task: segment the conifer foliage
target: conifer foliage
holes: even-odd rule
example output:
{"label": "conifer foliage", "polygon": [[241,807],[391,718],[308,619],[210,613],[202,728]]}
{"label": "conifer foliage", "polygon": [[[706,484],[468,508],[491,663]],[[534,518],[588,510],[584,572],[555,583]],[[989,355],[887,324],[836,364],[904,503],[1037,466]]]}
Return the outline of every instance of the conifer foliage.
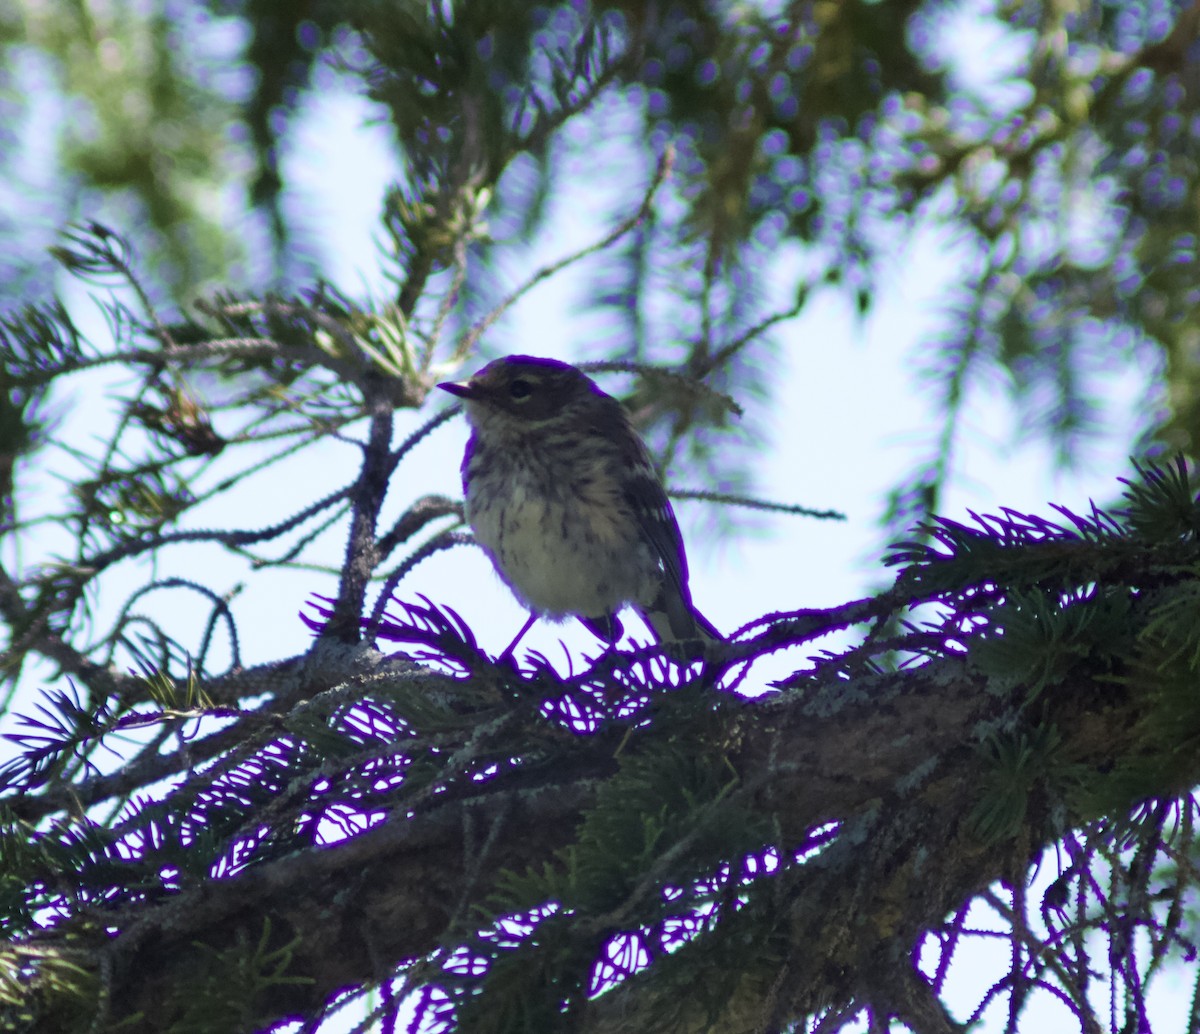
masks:
{"label": "conifer foliage", "polygon": [[[145,377],[90,478],[70,495],[78,560],[3,582],[11,674],[39,654],[62,668],[64,680],[19,714],[15,754],[0,773],[4,1021],[15,1029],[249,1030],[324,1013],[379,986],[374,1015],[393,1025],[403,1006],[418,1030],[621,1029],[779,1029],[813,1015],[831,1029],[863,1012],[920,1030],[956,1029],[940,998],[956,952],[976,935],[970,906],[983,901],[1007,923],[1013,963],[977,1004],[1003,998],[1016,1019],[1031,991],[1049,988],[1088,1030],[1110,1013],[1136,1023],[1147,986],[1168,959],[1194,956],[1188,909],[1200,717],[1193,688],[1200,657],[1197,490],[1185,462],[1139,466],[1118,509],[934,520],[890,553],[896,583],[882,595],[829,610],[766,615],[686,668],[653,647],[581,658],[565,673],[534,652],[494,661],[459,616],[434,600],[404,597],[403,576],[420,558],[463,541],[455,502],[418,497],[386,531],[371,520],[412,444],[445,417],[436,416],[396,449],[378,427],[428,383],[389,368],[371,326],[330,295],[302,299],[212,302],[202,323],[175,328],[112,305],[128,336],[106,355],[83,340],[60,309],[17,315],[5,328],[12,371],[30,381],[102,362],[122,362]],[[336,514],[350,538],[336,596],[312,596],[304,616],[316,634],[307,654],[249,668],[238,661],[244,622],[201,578],[154,578],[132,593],[98,648],[78,642],[90,587],[123,561],[214,543],[261,566],[292,561]],[[240,480],[213,469],[266,440],[282,455],[333,432],[374,404],[353,481],[292,517],[258,529],[179,529],[177,517]],[[756,660],[845,628],[863,632],[853,646],[823,653],[761,698],[738,695]],[[127,246],[109,230],[92,226],[60,249],[60,260],[88,278],[133,277]],[[186,648],[147,600],[184,592],[207,601],[196,649]],[[180,386],[184,377],[224,363],[231,400],[211,418]],[[218,671],[209,656],[218,635],[228,643],[229,666]],[[1030,890],[1038,864],[1054,867],[1054,881]]]}
{"label": "conifer foliage", "polygon": [[[222,96],[169,20],[120,3],[79,14],[26,3],[19,26],[0,15],[0,47],[37,52],[58,71],[61,94],[95,108],[94,134],[68,135],[63,170],[141,214],[126,229],[89,218],[65,232],[50,253],[66,301],[44,292],[50,267],[15,238],[0,267],[15,302],[0,310],[0,664],[7,734],[0,768],[0,1028],[31,1033],[313,1030],[335,1015],[365,1031],[605,1031],[962,1030],[983,1014],[1018,1032],[1034,1000],[1055,1002],[1067,1030],[1149,1030],[1149,994],[1173,963],[1195,963],[1196,787],[1200,780],[1200,512],[1195,471],[1197,103],[1189,70],[1200,18],[1196,5],[1023,3],[997,9],[1028,52],[995,98],[955,87],[935,38],[946,4],[920,2],[755,4],[243,2],[178,4],[197,33],[218,16],[243,26],[250,87]],[[921,358],[946,415],[923,462],[890,499],[891,587],[840,607],[763,615],[686,665],[653,646],[552,659],[527,650],[497,659],[446,601],[409,591],[405,579],[428,558],[469,544],[459,500],[425,492],[408,476],[414,448],[455,412],[436,408],[431,386],[502,336],[513,303],[565,268],[591,262],[589,310],[607,316],[604,358],[663,465],[709,480],[708,504],[759,504],[742,492],[777,331],[819,286],[847,287],[865,312],[887,234],[913,218],[951,219],[976,250],[944,339]],[[970,386],[999,368],[1066,461],[1103,415],[1088,376],[1116,360],[1159,370],[1161,406],[1146,406],[1140,459],[1104,507],[935,517]],[[370,94],[396,132],[404,174],[382,204],[382,245],[395,290],[385,301],[356,299],[289,260],[305,229],[287,207],[281,152],[306,90],[332,59]],[[213,125],[237,118],[255,156],[248,195],[270,231],[277,285],[192,293],[230,268],[232,242],[191,203],[229,174]],[[578,157],[629,178],[598,239],[508,282],[519,241],[535,236]],[[205,565],[214,553],[240,563],[243,583],[299,570],[310,648],[265,660],[255,615]],[[211,523],[213,507],[299,458],[342,448],[344,482],[287,514],[260,505],[238,525]],[[75,438],[59,436],[65,385],[110,373],[111,421]],[[795,239],[813,247],[785,306],[773,309],[763,282],[776,249]],[[1003,944],[1005,963],[979,984],[966,1011],[954,983],[980,943]],[[1080,197],[1107,219],[1085,242],[1057,217]],[[763,688],[757,664],[787,650],[793,673]],[[81,319],[76,302],[89,291],[105,318],[99,331]],[[169,163],[158,160],[183,121],[198,128]],[[71,461],[61,485],[37,479],[48,456]]]}

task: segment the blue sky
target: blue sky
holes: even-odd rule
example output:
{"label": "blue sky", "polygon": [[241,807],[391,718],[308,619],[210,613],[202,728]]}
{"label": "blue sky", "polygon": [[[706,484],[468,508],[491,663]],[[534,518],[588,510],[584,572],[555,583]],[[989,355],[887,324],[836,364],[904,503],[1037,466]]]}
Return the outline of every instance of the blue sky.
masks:
{"label": "blue sky", "polygon": [[[936,341],[944,325],[947,293],[967,264],[968,252],[952,231],[929,220],[898,245],[880,271],[878,294],[868,316],[860,320],[850,299],[832,289],[816,295],[801,317],[780,329],[782,368],[766,419],[774,428],[773,443],[758,459],[759,495],[847,514],[843,523],[771,515],[759,534],[697,540],[699,502],[677,503],[688,544],[695,602],[725,632],[770,611],[835,605],[870,592],[887,580],[877,522],[886,492],[912,464],[939,418],[917,376],[921,350]],[[1078,470],[1057,470],[1051,450],[1037,440],[1021,443],[1021,420],[1000,381],[977,390],[969,401],[943,514],[962,519],[969,509],[986,512],[1005,506],[1046,514],[1051,501],[1079,511],[1116,498],[1149,380],[1125,369],[1099,385],[1109,402],[1107,427],[1085,449]],[[387,296],[372,235],[390,159],[386,141],[361,124],[361,100],[332,93],[312,103],[289,167],[289,179],[317,204],[335,283]],[[401,588],[402,596],[422,592],[457,608],[489,648],[501,650],[524,617],[477,550],[460,550],[425,563]],[[503,333],[513,350],[576,360],[581,321],[575,312],[588,273],[583,265],[536,289],[518,305]],[[408,462],[400,491],[458,493],[458,464],[467,434],[463,420],[440,429]],[[598,238],[609,226],[588,222],[587,184],[561,198],[545,225],[554,228],[531,248],[529,270]],[[948,999],[963,1019],[1008,965],[1008,950],[1001,942],[977,942],[959,951]],[[539,624],[522,645],[561,657],[560,641],[572,651],[593,650],[595,641],[578,626]],[[1169,1028],[1187,1006],[1188,980],[1170,976],[1153,994],[1152,1011]],[[1047,995],[1027,1017],[1027,1031],[1064,1029],[1071,1018]],[[802,255],[783,253],[772,266],[779,303],[789,298]],[[804,664],[803,655],[777,658],[761,666],[749,686],[761,685]],[[1004,1000],[990,1011],[984,1031],[1003,1028]],[[979,926],[995,925],[981,906],[973,917]],[[1009,60],[1009,52],[998,49],[993,70]],[[1038,880],[1049,882],[1054,867],[1046,866]],[[972,43],[986,51],[991,44],[982,36]]]}
{"label": "blue sky", "polygon": [[[695,601],[711,620],[727,633],[769,611],[834,605],[864,595],[886,581],[878,522],[885,493],[911,465],[939,417],[916,376],[921,350],[936,340],[944,324],[946,293],[964,267],[967,253],[950,231],[929,220],[898,244],[881,270],[875,304],[861,320],[849,299],[832,290],[817,294],[801,317],[779,329],[781,368],[764,420],[774,428],[772,442],[757,460],[758,495],[847,514],[843,523],[771,515],[758,521],[762,532],[717,540],[702,534],[697,501],[677,504],[689,548]],[[1089,446],[1079,470],[1057,471],[1051,451],[1038,442],[1020,443],[1020,420],[999,381],[972,396],[943,514],[955,518],[1004,506],[1047,514],[1051,500],[1077,510],[1115,498],[1147,381],[1125,370],[1104,385],[1110,401],[1110,427]],[[380,128],[364,124],[371,110],[351,93],[332,90],[311,99],[285,161],[286,177],[325,248],[327,277],[353,296],[386,297],[391,287],[381,271],[376,229],[382,195],[397,167]],[[399,589],[404,598],[423,593],[460,611],[490,650],[502,650],[525,617],[477,550],[459,549],[425,562]],[[262,526],[281,520],[349,477],[357,456],[352,446],[331,442],[271,472],[202,515],[206,525]],[[311,635],[296,615],[312,592],[331,593],[333,577],[309,571],[258,573],[232,603],[250,634],[244,638],[245,663],[264,662],[306,650]],[[517,350],[569,360],[579,358],[580,321],[575,311],[589,271],[582,265],[537,288],[518,304],[500,335]],[[414,498],[427,493],[460,494],[458,468],[467,431],[457,419],[419,446],[396,474],[385,523]],[[542,238],[530,245],[530,270],[600,236],[610,226],[591,220],[585,183],[558,199]],[[108,420],[120,380],[105,372],[73,383],[63,434],[98,433]],[[216,548],[163,558],[155,571],[159,578],[203,566],[212,587],[223,592],[245,575]],[[540,624],[522,644],[551,656],[594,649],[595,641],[575,624]],[[149,567],[137,563],[111,577],[97,607],[96,628],[102,630]],[[1006,948],[990,954],[963,954],[962,998],[968,1009],[983,971],[1007,961]],[[803,255],[785,248],[772,265],[770,288],[781,302],[790,297]],[[805,663],[803,653],[764,663],[750,682],[761,686]],[[169,620],[181,629],[205,613],[173,595]],[[30,563],[58,543],[50,528],[24,555]],[[331,564],[337,565],[343,545],[339,532],[321,540]],[[399,413],[397,441],[429,414]],[[48,460],[47,473],[71,474],[72,461],[60,454]],[[26,687],[31,691],[48,673],[32,668]],[[81,314],[90,306],[77,289],[72,302]],[[1056,1029],[1052,1005],[1042,1029]],[[103,325],[94,314],[87,321],[101,335]],[[1181,1006],[1166,992],[1167,1011]]]}

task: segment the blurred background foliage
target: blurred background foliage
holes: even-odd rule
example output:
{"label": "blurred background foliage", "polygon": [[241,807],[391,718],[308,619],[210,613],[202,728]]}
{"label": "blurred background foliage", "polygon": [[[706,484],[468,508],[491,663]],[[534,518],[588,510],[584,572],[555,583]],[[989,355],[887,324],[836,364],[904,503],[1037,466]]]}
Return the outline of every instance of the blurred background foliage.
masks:
{"label": "blurred background foliage", "polygon": [[[776,249],[794,240],[807,247],[797,306],[823,285],[846,289],[863,312],[871,306],[879,260],[917,220],[939,220],[970,241],[972,258],[951,298],[946,333],[913,358],[943,405],[944,424],[888,507],[891,527],[906,528],[938,504],[971,385],[1001,379],[1022,409],[1027,434],[1048,437],[1066,465],[1105,414],[1093,375],[1129,368],[1157,371],[1133,454],[1182,451],[1195,460],[1200,443],[1200,279],[1197,268],[1200,4],[1162,0],[809,0],[527,3],[522,0],[302,0],[5,0],[0,6],[0,267],[4,306],[49,295],[56,275],[45,250],[69,221],[100,219],[129,235],[148,269],[151,294],[181,305],[224,283],[243,291],[294,290],[316,279],[322,258],[280,162],[309,95],[348,75],[389,120],[398,159],[396,188],[379,201],[399,311],[410,315],[430,276],[452,267],[455,247],[471,251],[452,320],[464,327],[496,303],[504,241],[546,234],[549,202],[580,169],[629,181],[628,199],[636,199],[667,144],[678,154],[668,196],[638,231],[601,256],[590,305],[607,314],[611,334],[591,348],[596,359],[675,362],[734,393],[768,392],[771,339],[741,335],[770,317],[761,287]],[[5,456],[36,442],[37,408],[15,388],[5,402]],[[951,39],[986,40],[987,83],[954,68]],[[650,429],[660,446],[673,447],[684,424],[722,421],[723,413],[676,412]],[[489,233],[453,231],[486,211]],[[702,430],[693,459],[714,452]],[[571,131],[584,118],[605,135]]]}
{"label": "blurred background foliage", "polygon": [[[755,412],[735,432],[722,392],[742,403],[770,395],[784,335],[772,332],[821,291],[844,291],[865,314],[875,304],[881,268],[902,254],[909,234],[933,223],[968,256],[946,299],[944,331],[911,357],[939,403],[941,423],[890,498],[887,532],[896,538],[937,508],[979,385],[1004,385],[1022,414],[1022,429],[1073,464],[1108,413],[1103,386],[1123,377],[1151,384],[1129,453],[1200,455],[1200,0],[803,0],[524,3],[523,0],[0,0],[0,534],[23,529],[15,511],[14,469],[53,438],[56,377],[122,362],[138,372],[109,442],[68,443],[85,470],[61,512],[38,520],[68,527],[76,540],[72,561],[0,583],[0,606],[16,642],[0,672],[15,687],[25,654],[40,651],[89,687],[87,707],[64,694],[61,743],[100,750],[96,715],[120,731],[132,708],[157,689],[154,672],[180,674],[164,709],[193,706],[192,673],[212,674],[213,629],[233,622],[226,595],[168,576],[133,591],[110,632],[85,652],[65,640],[89,639],[91,588],[99,574],[123,561],[201,537],[236,552],[253,568],[308,562],[300,553],[349,512],[352,544],[378,545],[375,569],[349,562],[374,550],[347,550],[337,607],[357,635],[370,575],[385,578],[382,600],[425,547],[398,559],[432,520],[455,518],[454,501],[419,498],[376,542],[373,530],[389,474],[405,447],[359,480],[372,490],[369,521],[355,482],[264,528],[178,531],[183,514],[227,490],[230,453],[265,443],[277,451],[243,476],[370,415],[372,450],[387,455],[395,407],[420,407],[439,372],[467,360],[524,281],[535,240],[557,256],[575,249],[552,213],[583,176],[595,185],[597,224],[631,231],[591,250],[585,303],[601,331],[579,347],[581,355],[628,374],[626,399],[665,461],[690,462],[711,488],[738,491],[749,476]],[[386,299],[354,297],[345,284],[321,284],[327,255],[288,173],[306,104],[347,83],[368,97],[394,145],[394,184],[378,198],[380,255],[392,293]],[[133,608],[151,589],[197,590],[212,608],[194,653]],[[63,276],[125,292],[103,304],[115,346],[82,341]],[[142,646],[146,677],[121,676],[113,658]],[[781,253],[803,251],[780,309]],[[804,348],[848,348],[849,341],[802,342]],[[670,177],[657,181],[663,154],[674,154]],[[846,456],[847,477],[871,457]],[[1185,475],[1177,511],[1191,513]],[[92,762],[82,750],[68,778]]]}

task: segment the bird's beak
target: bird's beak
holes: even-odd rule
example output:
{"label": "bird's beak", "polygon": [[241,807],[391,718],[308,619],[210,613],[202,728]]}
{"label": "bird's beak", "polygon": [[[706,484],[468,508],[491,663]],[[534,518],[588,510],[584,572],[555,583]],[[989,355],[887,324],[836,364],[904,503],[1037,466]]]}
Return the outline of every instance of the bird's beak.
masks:
{"label": "bird's beak", "polygon": [[473,399],[478,397],[480,393],[477,385],[473,384],[472,380],[467,380],[459,382],[443,382],[438,384],[437,387],[451,394],[464,399]]}

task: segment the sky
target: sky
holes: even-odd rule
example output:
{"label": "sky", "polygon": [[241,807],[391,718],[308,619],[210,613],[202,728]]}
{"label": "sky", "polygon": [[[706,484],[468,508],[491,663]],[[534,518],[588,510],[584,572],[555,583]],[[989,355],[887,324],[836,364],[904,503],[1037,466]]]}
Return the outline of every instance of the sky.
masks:
{"label": "sky", "polygon": [[[816,294],[802,315],[778,331],[781,368],[765,416],[772,429],[770,445],[756,460],[757,495],[847,515],[842,523],[773,515],[760,518],[754,534],[703,535],[702,502],[676,503],[688,545],[695,604],[726,633],[770,611],[837,605],[877,590],[889,581],[878,524],[885,494],[911,466],[940,417],[917,376],[921,351],[936,341],[944,324],[946,298],[964,265],[965,247],[943,226],[921,223],[883,265],[873,306],[860,318],[850,299],[831,289]],[[1021,420],[1000,381],[974,393],[942,514],[962,520],[969,510],[994,513],[1000,506],[1046,514],[1052,501],[1078,511],[1116,498],[1145,389],[1143,379],[1125,374],[1111,378],[1109,427],[1086,448],[1080,468],[1063,472],[1041,442],[1021,440]],[[397,168],[390,148],[364,101],[347,91],[331,90],[311,99],[283,163],[294,201],[305,205],[314,236],[325,243],[327,277],[353,296],[386,297],[391,289],[379,260],[377,223],[382,196]],[[418,568],[398,591],[406,599],[421,593],[460,612],[488,650],[501,651],[525,617],[478,550],[460,549],[438,555]],[[279,466],[204,516],[207,525],[263,526],[279,521],[351,476],[357,454],[353,446],[330,442],[296,462]],[[305,651],[311,634],[297,616],[311,594],[332,592],[333,576],[307,571],[254,576],[232,603],[253,634],[243,639],[244,663],[258,663]],[[582,265],[538,287],[518,304],[502,338],[521,351],[570,361],[583,355],[577,311],[589,271]],[[398,470],[384,523],[420,494],[461,495],[458,468],[468,430],[458,418],[423,442]],[[529,257],[529,271],[599,237],[610,227],[588,220],[587,183],[559,199]],[[122,385],[103,373],[73,384],[61,436],[102,432]],[[1008,962],[1005,947],[965,948],[957,964],[960,1008],[969,1011],[993,969]],[[214,589],[230,589],[244,574],[216,549],[160,560],[156,575],[186,574],[201,562]],[[541,622],[522,644],[553,657],[595,649],[595,640],[573,623],[557,626]],[[133,564],[113,578],[95,616],[98,631],[115,617],[115,608],[148,573],[146,564]],[[785,303],[803,256],[785,249],[773,264],[771,289]],[[747,685],[758,688],[804,664],[805,651],[764,663]],[[173,622],[202,621],[205,610],[170,595]],[[1182,1000],[1168,979],[1155,1006],[1176,1017]],[[398,413],[397,442],[429,415],[428,410]],[[61,454],[51,461],[47,476],[71,476],[72,462]],[[333,564],[340,557],[340,532],[323,540]],[[30,553],[53,550],[58,541],[50,529]],[[76,288],[72,306],[81,314],[90,308],[86,296]],[[49,669],[32,669],[26,683],[31,691]],[[1053,1005],[1047,1005],[1044,1030],[1058,1029]],[[1005,1017],[1001,1008],[983,1030],[999,1029]]]}
{"label": "sky", "polygon": [[[688,545],[695,603],[727,633],[772,610],[833,606],[867,594],[890,582],[878,521],[886,492],[910,467],[939,416],[916,374],[920,351],[936,340],[943,326],[947,293],[964,266],[965,250],[948,229],[930,223],[919,227],[882,268],[875,304],[861,320],[849,298],[826,290],[778,334],[783,367],[768,415],[774,427],[771,445],[758,459],[757,484],[775,500],[844,512],[844,523],[771,515],[756,534],[696,541],[700,502],[676,502]],[[999,382],[977,393],[966,408],[968,416],[943,514],[958,519],[1004,506],[1051,516],[1050,501],[1081,511],[1116,498],[1146,385],[1141,377],[1116,377],[1108,387],[1111,423],[1087,449],[1077,470],[1059,470],[1051,451],[1038,441],[1021,442],[1021,419]],[[307,114],[296,148],[306,156],[287,171],[303,191],[322,197],[335,281],[384,293],[371,233],[389,152],[370,132],[349,133],[359,100],[347,95],[322,97]],[[401,595],[422,593],[455,606],[493,652],[503,648],[525,617],[479,551],[461,550],[432,559],[401,586]],[[588,270],[583,266],[531,292],[517,307],[505,338],[523,351],[570,361],[581,356],[572,334]],[[1006,971],[1010,956],[1003,942],[976,942],[957,954],[948,999],[959,1018],[966,1019],[988,986]],[[414,490],[458,494],[458,466],[468,429],[458,418],[421,446],[406,474]],[[590,207],[568,194],[545,222],[558,231],[535,247],[529,269],[573,251],[605,232],[581,217]],[[561,657],[560,640],[574,652],[594,649],[594,640],[578,626],[541,622],[522,645]],[[1186,1006],[1191,980],[1168,977],[1153,994],[1153,1011],[1169,1030]],[[1062,1005],[1046,996],[1029,1015],[1028,1032],[1068,1030],[1069,1017]],[[804,665],[815,648],[764,663],[747,683],[751,691]],[[785,302],[800,256],[784,254],[774,266],[779,303]],[[985,1034],[1002,1029],[1006,1016],[1002,998],[981,1029]],[[1000,928],[981,906],[971,918],[980,927]],[[317,141],[339,140],[313,160]],[[1044,866],[1038,880],[1052,880],[1053,866]],[[322,193],[322,185],[334,182],[344,189]]]}

